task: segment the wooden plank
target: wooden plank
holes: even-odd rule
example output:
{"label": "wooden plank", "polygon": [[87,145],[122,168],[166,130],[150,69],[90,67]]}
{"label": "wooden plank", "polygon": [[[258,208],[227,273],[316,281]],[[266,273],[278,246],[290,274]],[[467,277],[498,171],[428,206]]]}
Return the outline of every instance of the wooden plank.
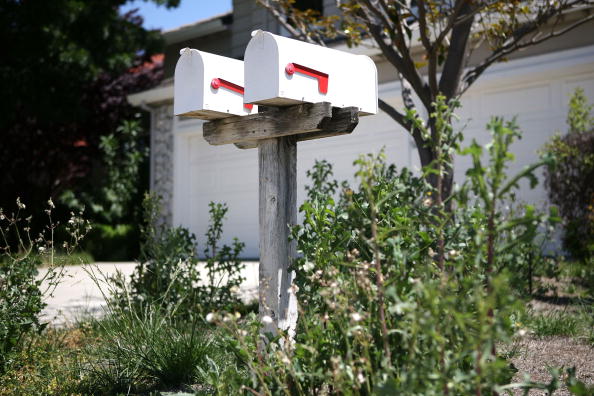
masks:
{"label": "wooden plank", "polygon": [[315,132],[297,135],[297,140],[300,141],[310,140],[341,135],[350,134],[358,124],[359,120],[358,112],[358,108],[354,107],[342,108],[332,108],[332,118],[323,120],[321,126],[320,124],[321,129],[319,132]]}
{"label": "wooden plank", "polygon": [[289,226],[297,223],[296,184],[297,143],[294,137],[288,137],[261,140],[258,147],[259,159],[259,243],[260,253],[259,276],[259,317],[269,316],[273,323],[264,323],[263,332],[277,333],[277,328],[287,331],[292,338],[295,333],[297,318],[297,304],[296,295],[290,289],[295,274],[289,271],[289,267],[296,256],[296,241],[289,242]]}
{"label": "wooden plank", "polygon": [[[321,131],[301,134],[296,135],[298,141],[302,141],[349,134],[355,129],[359,122],[358,111],[357,107],[351,107],[347,108],[332,108],[332,117],[323,119],[319,126]],[[249,140],[251,141],[239,142],[234,143],[237,148],[244,149],[249,149],[258,147],[258,140]]]}
{"label": "wooden plank", "polygon": [[320,131],[320,125],[324,119],[333,117],[331,103],[323,102],[314,104],[308,103],[289,107],[273,111],[268,111],[246,116],[234,116],[205,123],[203,127],[203,136],[211,145],[231,144],[298,134]]}

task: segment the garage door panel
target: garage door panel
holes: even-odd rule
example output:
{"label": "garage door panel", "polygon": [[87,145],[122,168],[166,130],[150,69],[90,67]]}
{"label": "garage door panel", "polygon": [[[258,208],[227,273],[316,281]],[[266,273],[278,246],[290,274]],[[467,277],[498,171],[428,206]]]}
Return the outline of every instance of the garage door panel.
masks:
{"label": "garage door panel", "polygon": [[551,88],[549,83],[529,86],[519,87],[513,87],[503,90],[491,91],[483,92],[481,96],[481,116],[488,117],[491,115],[510,115],[531,113],[532,112],[545,111],[551,108]]}

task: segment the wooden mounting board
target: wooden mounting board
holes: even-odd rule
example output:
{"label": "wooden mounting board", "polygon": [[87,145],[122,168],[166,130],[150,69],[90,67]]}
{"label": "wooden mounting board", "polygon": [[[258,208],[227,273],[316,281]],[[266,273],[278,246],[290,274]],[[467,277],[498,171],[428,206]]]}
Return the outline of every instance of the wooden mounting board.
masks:
{"label": "wooden mounting board", "polygon": [[259,140],[295,135],[298,142],[308,140],[334,136],[351,133],[358,124],[358,109],[354,107],[344,108],[332,108],[330,103],[323,102],[313,104],[309,103],[281,108],[272,108],[260,113],[246,116],[234,116],[205,123],[203,127],[203,134],[206,141],[212,145],[234,144],[238,147],[244,149],[257,147]]}

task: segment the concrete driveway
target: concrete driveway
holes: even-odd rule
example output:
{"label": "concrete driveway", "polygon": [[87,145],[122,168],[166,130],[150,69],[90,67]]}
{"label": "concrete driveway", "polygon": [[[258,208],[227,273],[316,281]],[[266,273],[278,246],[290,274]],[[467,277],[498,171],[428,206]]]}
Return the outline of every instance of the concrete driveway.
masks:
{"label": "concrete driveway", "polygon": [[[113,276],[119,271],[127,278],[133,273],[136,263],[132,262],[98,262],[93,264],[64,267],[64,276],[61,282],[53,292],[51,296],[46,296],[45,301],[47,305],[41,315],[43,321],[49,321],[52,325],[59,326],[71,324],[78,319],[90,316],[98,317],[102,314],[105,303],[104,294],[108,295],[108,287],[103,281],[104,277]],[[241,285],[240,297],[247,302],[257,298],[258,290],[258,262],[246,262],[242,275],[246,279]],[[42,277],[48,269],[41,268],[38,277]],[[207,274],[201,262],[201,272]]]}

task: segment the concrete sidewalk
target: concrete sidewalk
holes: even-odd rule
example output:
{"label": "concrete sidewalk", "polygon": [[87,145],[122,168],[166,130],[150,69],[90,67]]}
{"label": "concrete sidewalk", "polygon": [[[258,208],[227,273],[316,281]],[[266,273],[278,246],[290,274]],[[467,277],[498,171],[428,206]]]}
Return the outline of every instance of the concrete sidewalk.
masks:
{"label": "concrete sidewalk", "polygon": [[[105,301],[102,292],[108,295],[108,288],[103,281],[104,277],[113,276],[119,271],[128,279],[134,270],[136,263],[132,262],[98,262],[90,265],[70,266],[64,267],[64,277],[51,295],[44,298],[47,305],[41,316],[43,321],[49,321],[52,325],[59,326],[71,324],[78,319],[90,316],[98,317],[102,314]],[[258,292],[258,262],[246,262],[242,275],[246,280],[241,285],[240,297],[247,302],[257,298]],[[39,272],[38,278],[43,277],[47,269],[42,268]],[[201,262],[201,275],[206,276],[206,272]],[[99,286],[93,279],[98,280]]]}

